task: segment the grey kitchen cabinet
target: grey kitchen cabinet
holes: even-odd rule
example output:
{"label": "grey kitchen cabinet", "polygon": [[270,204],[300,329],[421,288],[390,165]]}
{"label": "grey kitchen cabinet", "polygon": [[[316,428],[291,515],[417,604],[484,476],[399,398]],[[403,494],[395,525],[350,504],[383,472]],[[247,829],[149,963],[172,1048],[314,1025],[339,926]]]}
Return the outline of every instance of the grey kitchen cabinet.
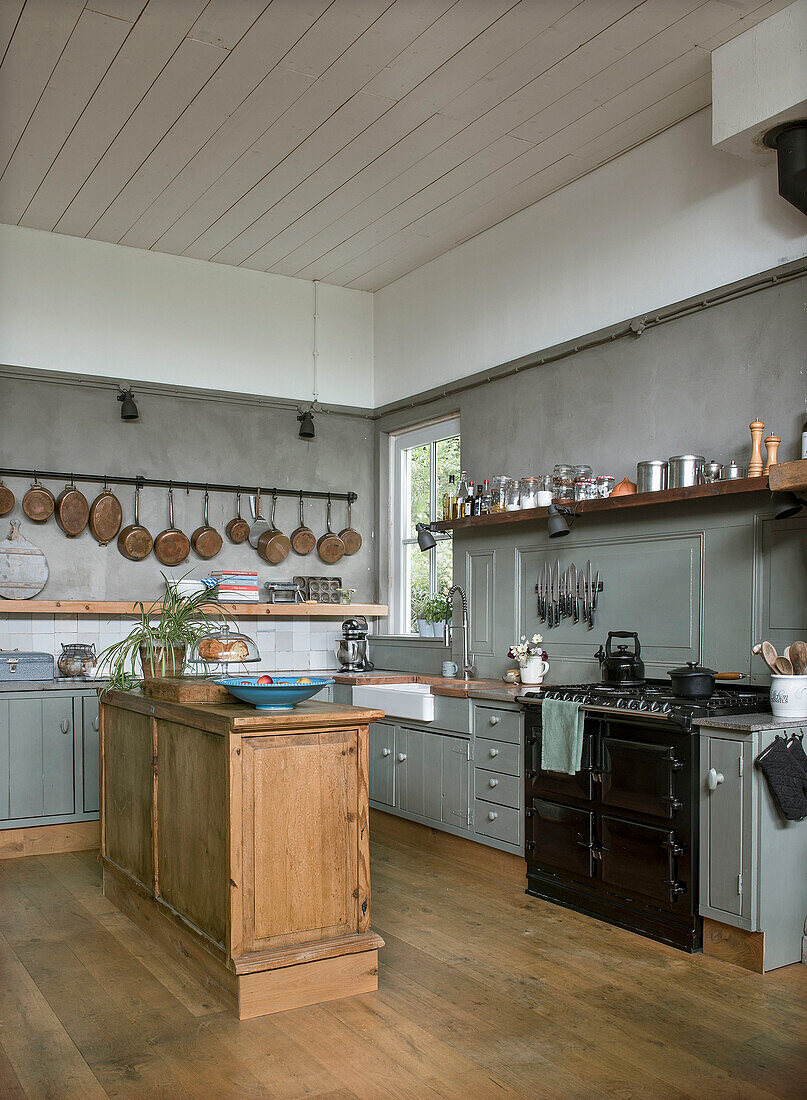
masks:
{"label": "grey kitchen cabinet", "polygon": [[700,736],[700,915],[750,931],[765,932],[764,965],[765,971],[800,960],[807,912],[807,821],[787,822],[777,808],[762,772],[753,761],[778,735],[807,734],[807,726],[751,731],[702,726]]}
{"label": "grey kitchen cabinet", "polygon": [[370,725],[370,802],[373,807],[516,854],[523,855],[523,724],[520,709],[514,704],[494,704],[437,696],[434,723],[397,722],[393,717]]}
{"label": "grey kitchen cabinet", "polygon": [[99,747],[99,699],[95,696],[85,696],[75,702],[81,706],[82,808],[85,813],[99,812],[100,803],[99,790],[100,770]]}
{"label": "grey kitchen cabinet", "polygon": [[97,819],[99,806],[98,719],[98,701],[94,691],[47,690],[0,693],[0,828],[5,829]]}
{"label": "grey kitchen cabinet", "polygon": [[385,807],[393,808],[395,804],[395,724],[386,722],[374,722],[369,725],[369,787],[371,800]]}
{"label": "grey kitchen cabinet", "polygon": [[395,738],[395,769],[396,806],[401,810],[437,822],[442,821],[442,734],[398,725]]}

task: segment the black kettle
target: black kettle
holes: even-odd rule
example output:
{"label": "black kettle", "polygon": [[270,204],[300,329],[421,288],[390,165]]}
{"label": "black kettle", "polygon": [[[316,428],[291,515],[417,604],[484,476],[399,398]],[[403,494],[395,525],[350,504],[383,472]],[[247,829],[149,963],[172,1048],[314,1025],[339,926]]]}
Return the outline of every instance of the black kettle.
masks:
{"label": "black kettle", "polygon": [[[645,666],[640,657],[641,649],[637,632],[609,631],[605,647],[600,646],[595,655],[600,663],[601,679],[604,684],[616,686],[635,686],[645,682]],[[627,645],[621,644],[617,646],[616,652],[612,652],[611,641],[615,638],[632,638],[634,642],[634,649],[631,653]]]}

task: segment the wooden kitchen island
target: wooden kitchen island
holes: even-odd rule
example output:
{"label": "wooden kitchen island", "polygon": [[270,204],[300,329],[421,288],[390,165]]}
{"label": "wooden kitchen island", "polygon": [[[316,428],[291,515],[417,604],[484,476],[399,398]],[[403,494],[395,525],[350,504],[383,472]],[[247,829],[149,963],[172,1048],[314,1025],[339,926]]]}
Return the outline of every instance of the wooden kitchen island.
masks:
{"label": "wooden kitchen island", "polygon": [[379,938],[370,928],[368,769],[368,724],[384,716],[376,710],[309,701],[288,712],[262,712],[242,703],[185,703],[157,701],[137,692],[113,692],[101,701],[101,850],[105,895],[245,1019],[377,989]]}

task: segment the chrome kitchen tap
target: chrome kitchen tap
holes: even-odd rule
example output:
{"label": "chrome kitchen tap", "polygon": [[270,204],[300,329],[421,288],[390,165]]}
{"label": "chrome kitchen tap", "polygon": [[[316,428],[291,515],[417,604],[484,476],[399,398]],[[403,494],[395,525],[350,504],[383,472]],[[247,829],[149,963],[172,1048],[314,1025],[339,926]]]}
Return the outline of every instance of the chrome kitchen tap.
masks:
{"label": "chrome kitchen tap", "polygon": [[447,616],[444,625],[444,641],[447,646],[451,646],[451,628],[448,615],[452,614],[452,601],[455,594],[460,594],[462,605],[462,632],[463,636],[462,673],[465,680],[471,680],[475,673],[475,667],[473,661],[473,654],[469,654],[469,621],[468,606],[466,594],[462,587],[454,584],[448,591],[446,597]]}

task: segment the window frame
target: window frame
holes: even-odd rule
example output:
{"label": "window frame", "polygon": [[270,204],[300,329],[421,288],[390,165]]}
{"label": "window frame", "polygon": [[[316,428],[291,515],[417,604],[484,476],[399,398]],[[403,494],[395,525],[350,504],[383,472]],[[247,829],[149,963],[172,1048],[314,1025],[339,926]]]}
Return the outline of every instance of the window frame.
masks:
{"label": "window frame", "polygon": [[[409,608],[406,598],[405,583],[407,567],[407,547],[418,542],[416,537],[406,536],[410,513],[409,478],[409,450],[428,444],[431,448],[429,497],[430,501],[430,521],[442,519],[442,501],[437,500],[436,446],[438,442],[457,436],[461,439],[461,420],[457,413],[438,420],[390,434],[390,507],[392,519],[390,549],[390,626],[393,634],[410,638],[418,637],[409,627]],[[429,552],[429,592],[435,592],[437,571],[437,550]],[[434,533],[438,542],[452,539],[449,533]]]}

